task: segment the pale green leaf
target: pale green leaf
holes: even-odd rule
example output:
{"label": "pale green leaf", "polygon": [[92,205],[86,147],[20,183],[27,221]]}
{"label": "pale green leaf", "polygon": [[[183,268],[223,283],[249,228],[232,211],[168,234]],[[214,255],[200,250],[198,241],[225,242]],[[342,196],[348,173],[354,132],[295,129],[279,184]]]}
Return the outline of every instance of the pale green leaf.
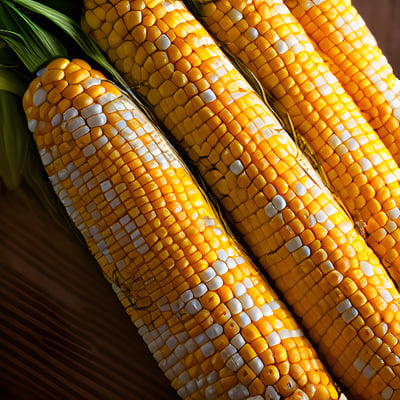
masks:
{"label": "pale green leaf", "polygon": [[110,76],[117,83],[126,91],[132,95],[131,91],[122,77],[108,61],[94,41],[84,32],[77,22],[68,16],[52,8],[33,0],[14,0],[12,1],[30,10],[47,18],[65,32],[85,53],[89,57],[103,68]]}
{"label": "pale green leaf", "polygon": [[28,18],[13,5],[9,1],[4,1],[1,9],[8,14],[8,18],[1,18],[0,37],[11,47],[21,60],[29,71],[35,72],[45,64],[51,60],[58,57],[65,57],[67,53],[63,45],[55,37]]}

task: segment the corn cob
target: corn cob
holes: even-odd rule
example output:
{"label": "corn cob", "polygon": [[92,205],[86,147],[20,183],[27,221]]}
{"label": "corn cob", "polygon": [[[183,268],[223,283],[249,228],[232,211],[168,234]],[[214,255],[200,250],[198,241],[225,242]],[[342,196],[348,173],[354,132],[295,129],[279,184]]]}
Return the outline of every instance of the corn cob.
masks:
{"label": "corn cob", "polygon": [[289,114],[294,126],[320,158],[322,167],[334,191],[343,202],[355,221],[365,224],[366,238],[368,243],[386,266],[390,267],[391,276],[400,284],[400,170],[384,144],[364,118],[358,108],[318,54],[301,26],[281,0],[255,0],[251,1],[235,0],[230,1],[218,0],[214,2],[206,2],[204,8],[199,1],[200,13],[205,13],[204,22],[212,34],[247,65],[260,81],[264,88],[275,97]]}
{"label": "corn cob", "polygon": [[327,60],[331,70],[354,100],[383,141],[399,165],[400,163],[400,83],[394,74],[391,66],[362,18],[350,1],[338,0],[313,2],[302,0],[284,0],[284,2],[299,21],[307,33]]}
{"label": "corn cob", "polygon": [[376,257],[365,243],[343,211],[324,188],[319,179],[261,99],[254,93],[207,33],[179,1],[126,2],[107,2],[97,6],[93,1],[87,0],[83,25],[124,75],[150,103],[155,114],[168,128],[172,136],[190,158],[213,191],[244,240],[300,318],[329,366],[352,393],[360,398],[395,398],[399,392],[398,350],[399,324],[399,294]]}
{"label": "corn cob", "polygon": [[189,399],[241,399],[248,398],[337,399],[338,393],[313,349],[286,308],[247,257],[231,238],[172,148],[133,102],[99,73],[80,60],[57,59],[49,64],[43,74],[32,82],[24,97],[24,108],[42,160],[54,189],[83,237],[159,365],[181,397]]}

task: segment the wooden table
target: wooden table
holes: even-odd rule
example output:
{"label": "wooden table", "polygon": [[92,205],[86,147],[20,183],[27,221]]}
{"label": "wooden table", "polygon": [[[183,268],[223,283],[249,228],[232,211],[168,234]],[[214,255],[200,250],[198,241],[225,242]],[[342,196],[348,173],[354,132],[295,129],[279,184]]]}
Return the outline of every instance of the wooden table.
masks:
{"label": "wooden table", "polygon": [[102,275],[98,266],[76,234],[60,225],[26,188],[13,193],[0,192],[0,400],[98,399],[149,400],[159,399],[174,400],[178,398],[161,372],[108,284]]}
{"label": "wooden table", "polygon": [[[14,193],[7,193],[0,190],[0,399],[5,400],[97,399],[150,400],[172,400],[178,398],[148,352],[145,345],[114,295],[109,285],[102,276],[96,263],[76,235],[56,222],[36,198],[25,187]],[[396,0],[354,0],[353,4],[358,8],[396,72],[400,72],[400,2]]]}

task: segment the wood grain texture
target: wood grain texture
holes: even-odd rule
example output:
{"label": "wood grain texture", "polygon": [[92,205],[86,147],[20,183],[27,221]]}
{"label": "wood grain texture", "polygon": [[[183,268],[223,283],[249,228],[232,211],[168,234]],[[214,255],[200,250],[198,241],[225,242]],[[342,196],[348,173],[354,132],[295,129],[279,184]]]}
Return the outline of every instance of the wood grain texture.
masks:
{"label": "wood grain texture", "polygon": [[25,199],[26,190],[13,193],[0,192],[0,396],[1,400],[102,399],[148,399],[174,399],[178,398],[161,372],[103,276],[98,266],[85,247],[74,234],[61,228],[35,198],[30,195],[28,204]]}
{"label": "wood grain texture", "polygon": [[[27,188],[15,193],[8,193],[0,190],[0,400],[60,400],[64,399],[147,400],[177,400],[177,396],[149,354],[145,345],[115,297],[109,285],[102,276],[96,263],[86,249],[72,233],[61,228],[33,196],[28,203],[24,200]],[[397,75],[400,76],[400,3],[396,0],[352,0],[374,35]]]}

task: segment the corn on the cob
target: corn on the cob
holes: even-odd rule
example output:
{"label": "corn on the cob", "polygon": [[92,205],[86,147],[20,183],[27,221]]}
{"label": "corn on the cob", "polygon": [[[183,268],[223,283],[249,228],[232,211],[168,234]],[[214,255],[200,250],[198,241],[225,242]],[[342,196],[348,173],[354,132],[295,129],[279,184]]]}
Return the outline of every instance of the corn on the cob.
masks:
{"label": "corn on the cob", "polygon": [[355,221],[361,220],[365,226],[367,241],[386,266],[390,267],[391,276],[400,284],[400,170],[390,153],[376,133],[363,117],[360,111],[316,51],[301,26],[281,0],[234,0],[230,1],[218,0],[213,2],[206,2],[202,11],[205,15],[204,22],[210,31],[250,68],[265,88],[278,99],[290,116],[294,126],[320,158],[322,166],[331,185]]}
{"label": "corn on the cob", "polygon": [[174,151],[136,105],[83,61],[58,59],[49,64],[43,74],[32,82],[24,97],[24,108],[43,163],[55,190],[73,221],[85,238],[89,247],[161,368],[181,397],[191,399],[234,399],[279,397],[295,399],[335,399],[339,396],[323,366],[291,315],[253,265],[231,238]]}
{"label": "corn on the cob", "polygon": [[307,33],[327,60],[331,70],[338,78],[346,90],[352,97],[392,154],[400,165],[400,83],[394,74],[393,70],[361,16],[350,1],[339,0],[312,2],[304,0],[284,0],[284,2],[302,25]]}
{"label": "corn on the cob", "polygon": [[130,82],[139,81],[139,90],[153,107],[155,113],[190,157],[221,202],[235,226],[267,272],[273,279],[304,324],[326,360],[344,385],[361,398],[394,398],[398,396],[399,374],[397,361],[400,355],[397,345],[400,331],[399,295],[383,268],[341,209],[321,185],[319,180],[263,102],[254,93],[193,16],[177,1],[106,2],[98,6],[89,0],[85,4],[86,28]]}

